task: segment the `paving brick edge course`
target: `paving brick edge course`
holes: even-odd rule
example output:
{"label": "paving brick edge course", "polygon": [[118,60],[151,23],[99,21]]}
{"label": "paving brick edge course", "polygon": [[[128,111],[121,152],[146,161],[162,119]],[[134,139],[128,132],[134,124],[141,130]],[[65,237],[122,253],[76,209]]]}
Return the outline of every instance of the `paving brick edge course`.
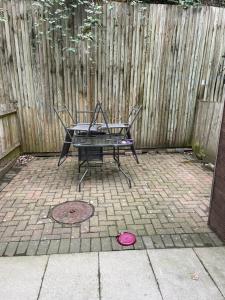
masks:
{"label": "paving brick edge course", "polygon": [[219,247],[225,245],[214,233],[203,233],[201,234],[158,235],[146,236],[139,236],[135,245],[127,247],[124,247],[118,244],[115,237],[89,238],[64,239],[56,240],[26,241],[2,243],[0,242],[0,257],[23,256],[38,255],[61,254],[89,252],[114,251],[131,250],[156,249],[180,248],[207,247]]}

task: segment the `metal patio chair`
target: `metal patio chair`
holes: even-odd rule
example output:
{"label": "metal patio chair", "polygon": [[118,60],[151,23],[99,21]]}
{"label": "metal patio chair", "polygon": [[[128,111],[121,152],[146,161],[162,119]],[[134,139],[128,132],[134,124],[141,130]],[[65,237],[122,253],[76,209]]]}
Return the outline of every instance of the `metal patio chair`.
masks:
{"label": "metal patio chair", "polygon": [[[100,102],[98,101],[96,105],[94,110],[90,111],[76,111],[75,118],[70,112],[66,105],[62,106],[58,108],[53,106],[53,108],[57,116],[65,131],[65,139],[62,148],[58,163],[58,167],[65,161],[68,156],[69,151],[72,140],[75,133],[79,135],[80,134],[98,134],[98,126],[97,121],[99,113],[101,113],[103,117],[105,124],[107,124],[107,119],[106,114],[103,110]],[[70,120],[70,125],[67,124],[68,120]],[[86,122],[83,121],[86,116]],[[79,154],[78,152],[78,156],[80,156]],[[99,133],[102,134],[102,132]]]}
{"label": "metal patio chair", "polygon": [[[142,108],[142,106],[134,106],[131,110],[128,119],[128,121],[125,125],[124,123],[124,128],[121,128],[121,131],[125,130],[124,131],[124,138],[127,139],[132,139],[131,132],[132,127],[137,120],[140,112]],[[132,153],[137,163],[139,164],[139,162],[136,151],[134,144],[135,143],[132,143],[131,148]]]}
{"label": "metal patio chair", "polygon": [[[66,106],[65,105],[59,108],[53,107],[54,110],[57,116],[65,131],[65,139],[62,148],[58,163],[58,167],[59,166],[65,161],[68,156],[69,151],[72,140],[74,133],[74,129],[73,129],[76,124],[76,120],[75,120],[70,112]],[[66,123],[65,119],[69,120],[70,118],[72,124],[68,125]]]}
{"label": "metal patio chair", "polygon": [[[124,123],[108,123],[107,127],[108,127],[110,129],[117,129],[120,131],[116,133],[113,134],[116,135],[122,135],[124,139],[132,140],[131,131],[132,127],[137,119],[139,115],[142,108],[142,106],[134,106],[131,110],[128,117],[128,122]],[[132,142],[131,146],[131,150],[134,157],[137,163],[139,163],[135,148],[134,144]],[[106,128],[103,124],[102,128],[103,130]]]}
{"label": "metal patio chair", "polygon": [[[91,136],[96,138],[100,136],[100,135],[104,135],[107,133],[101,130],[101,128],[103,123],[98,123],[98,118],[100,113],[101,114],[105,124],[109,138],[111,135],[111,133],[108,127],[108,121],[106,112],[102,110],[102,104],[98,101],[93,112],[91,120],[88,126],[84,127],[82,124],[77,128],[79,129],[80,128],[83,133],[84,138],[85,137],[85,133],[84,129],[85,127],[86,133],[86,137]],[[103,148],[102,146],[98,146],[92,145],[92,146],[88,148],[84,148],[80,147],[78,149],[78,157],[79,173],[82,166],[85,166],[85,163],[89,164],[90,161],[98,161],[103,162]],[[84,180],[82,176],[81,181]]]}

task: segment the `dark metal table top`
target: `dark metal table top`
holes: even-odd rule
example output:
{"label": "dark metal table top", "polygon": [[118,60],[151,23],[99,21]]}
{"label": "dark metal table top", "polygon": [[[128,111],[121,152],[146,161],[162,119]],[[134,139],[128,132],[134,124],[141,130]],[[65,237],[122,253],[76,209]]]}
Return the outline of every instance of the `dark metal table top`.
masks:
{"label": "dark metal table top", "polygon": [[102,134],[104,135],[99,135],[83,136],[75,135],[72,142],[74,146],[78,148],[85,147],[124,147],[133,145],[133,140],[131,139],[125,139],[121,136],[111,136],[107,134]]}

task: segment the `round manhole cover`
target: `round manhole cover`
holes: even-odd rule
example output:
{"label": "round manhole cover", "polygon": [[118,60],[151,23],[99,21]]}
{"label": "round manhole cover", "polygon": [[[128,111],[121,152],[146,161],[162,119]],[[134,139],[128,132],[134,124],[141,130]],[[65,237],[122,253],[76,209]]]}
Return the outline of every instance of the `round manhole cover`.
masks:
{"label": "round manhole cover", "polygon": [[94,213],[94,206],[86,202],[80,201],[68,201],[70,202],[65,202],[54,207],[51,212],[51,217],[56,221],[60,223],[69,224],[73,224],[82,222],[90,218]]}

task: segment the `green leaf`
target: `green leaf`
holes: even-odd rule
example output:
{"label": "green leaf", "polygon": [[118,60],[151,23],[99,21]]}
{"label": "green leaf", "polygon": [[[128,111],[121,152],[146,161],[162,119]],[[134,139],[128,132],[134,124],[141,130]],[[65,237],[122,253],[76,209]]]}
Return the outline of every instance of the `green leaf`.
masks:
{"label": "green leaf", "polygon": [[33,4],[32,2],[32,6],[36,6],[42,8],[43,6],[44,5],[38,2],[34,2]]}
{"label": "green leaf", "polygon": [[69,47],[71,48],[67,48],[66,51],[76,53],[77,52],[75,48]]}

